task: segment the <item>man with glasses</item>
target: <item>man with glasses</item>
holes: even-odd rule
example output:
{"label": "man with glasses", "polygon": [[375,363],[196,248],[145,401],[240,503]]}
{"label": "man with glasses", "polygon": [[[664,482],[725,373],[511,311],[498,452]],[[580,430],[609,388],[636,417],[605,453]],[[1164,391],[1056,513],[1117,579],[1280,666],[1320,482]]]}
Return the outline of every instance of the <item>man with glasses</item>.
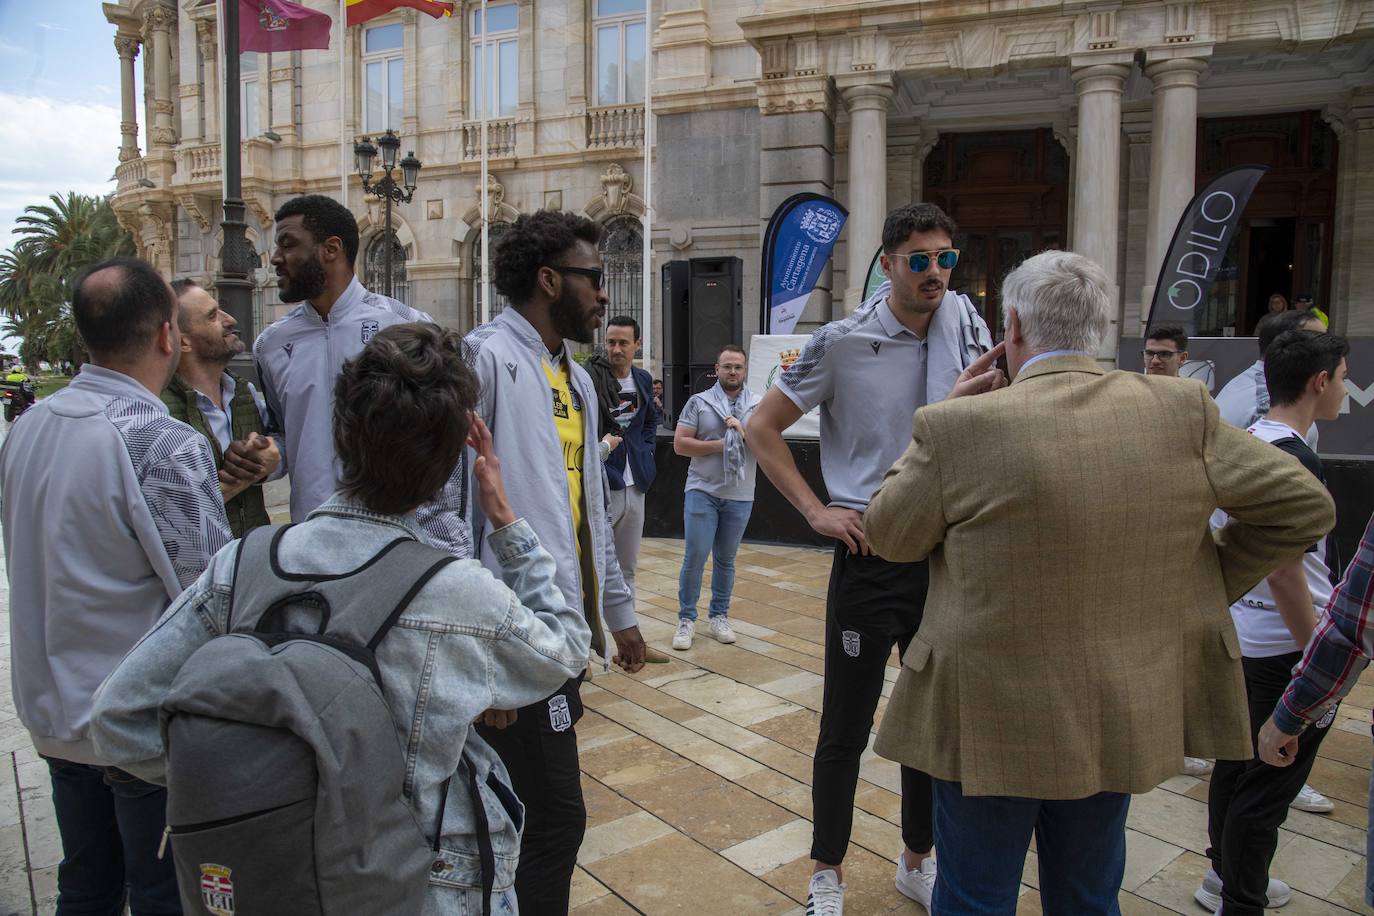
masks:
{"label": "man with glasses", "polygon": [[[748,444],[771,481],[817,532],[836,540],[827,604],[823,707],[813,772],[813,872],[808,899],[808,914],[838,916],[843,912],[842,862],[849,842],[860,758],[866,748],[893,644],[904,652],[920,626],[928,577],[926,562],[892,563],[874,554],[865,537],[861,516],[883,476],[908,443],[913,413],[926,404],[944,399],[959,385],[961,391],[986,390],[1005,380],[995,368],[973,374],[964,372],[992,343],[988,327],[965,300],[947,289],[960,252],[952,247],[953,221],[936,206],[922,203],[901,207],[889,214],[883,227],[881,264],[888,281],[852,315],[817,329],[798,360],[765,395],[750,421]],[[902,827],[905,846],[895,869],[897,890],[929,908],[935,880],[930,776],[905,766],[902,770]],[[800,474],[782,433],[807,411],[820,405],[822,472],[830,502],[824,505]]]}
{"label": "man with glasses", "polygon": [[1147,335],[1144,348],[1142,352],[1145,374],[1172,377],[1178,377],[1182,366],[1188,359],[1187,347],[1188,339],[1182,328],[1175,326],[1164,326],[1151,329]]}
{"label": "man with glasses", "polygon": [[[572,358],[567,342],[591,343],[609,304],[598,247],[600,227],[586,218],[563,212],[540,211],[519,217],[496,247],[492,267],[493,284],[512,306],[468,335],[469,359],[481,383],[477,412],[490,430],[514,514],[526,520],[557,565],[556,583],[570,607],[581,608],[591,629],[591,652],[633,673],[644,665],[645,645],[637,627],[633,597],[622,576],[607,512],[606,482],[598,440],[597,396],[590,376]],[[478,732],[505,762],[527,817],[515,884],[522,914],[565,914],[569,908],[570,884],[586,823],[575,727],[582,714],[578,676],[549,697],[511,714],[493,710],[485,714]],[[493,538],[493,526],[474,505],[471,526],[478,558],[499,578],[501,538]]]}

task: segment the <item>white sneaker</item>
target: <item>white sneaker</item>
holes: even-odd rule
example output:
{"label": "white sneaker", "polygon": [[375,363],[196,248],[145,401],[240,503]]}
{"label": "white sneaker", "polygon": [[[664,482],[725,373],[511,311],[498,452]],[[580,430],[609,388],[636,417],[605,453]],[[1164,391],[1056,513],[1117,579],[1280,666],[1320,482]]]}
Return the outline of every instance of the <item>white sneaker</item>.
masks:
{"label": "white sneaker", "polygon": [[[1195,891],[1194,899],[1205,908],[1214,913],[1219,912],[1222,904],[1222,882],[1215,870],[1209,868],[1199,888]],[[1282,880],[1270,878],[1266,892],[1267,908],[1277,908],[1288,904],[1292,898],[1292,889]]]}
{"label": "white sneaker", "polygon": [[717,640],[723,644],[731,644],[735,642],[736,638],[732,627],[727,617],[724,616],[710,617],[709,626],[712,634]]}
{"label": "white sneaker", "polygon": [[847,885],[839,882],[836,872],[832,869],[827,869],[812,875],[809,886],[806,910],[806,916],[843,916],[844,898]]}
{"label": "white sneaker", "polygon": [[1213,771],[1213,762],[1208,759],[1185,756],[1182,770],[1183,774],[1194,777],[1200,777],[1209,774]]}
{"label": "white sneaker", "polygon": [[1322,814],[1331,813],[1334,809],[1334,804],[1327,798],[1309,785],[1304,785],[1294,800],[1290,803],[1290,807],[1303,811]]}
{"label": "white sneaker", "polygon": [[902,894],[923,905],[929,913],[931,907],[937,872],[936,861],[932,855],[923,859],[918,869],[910,870],[905,864],[903,855],[898,855],[895,882],[897,888]]}
{"label": "white sneaker", "polygon": [[672,648],[676,650],[686,650],[690,649],[693,641],[695,628],[695,622],[688,619],[680,619],[678,627],[672,641]]}

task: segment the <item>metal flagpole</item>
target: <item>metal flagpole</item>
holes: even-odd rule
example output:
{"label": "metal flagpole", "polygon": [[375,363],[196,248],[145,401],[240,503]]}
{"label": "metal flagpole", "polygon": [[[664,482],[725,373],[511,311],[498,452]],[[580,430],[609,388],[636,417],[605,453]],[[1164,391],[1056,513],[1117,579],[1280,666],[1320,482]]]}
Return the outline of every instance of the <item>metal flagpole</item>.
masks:
{"label": "metal flagpole", "polygon": [[480,154],[481,160],[480,177],[481,229],[481,323],[485,325],[490,320],[491,308],[491,277],[489,247],[489,185],[488,112],[491,95],[490,77],[493,69],[490,62],[487,14],[487,0],[482,0],[481,7],[482,33],[482,56],[479,85],[480,127]]}
{"label": "metal flagpole", "polygon": [[338,50],[339,72],[338,103],[339,121],[341,202],[345,208],[349,208],[349,161],[350,145],[347,132],[347,123],[345,114],[346,60],[345,50],[346,34],[347,0],[339,0],[339,27]]}
{"label": "metal flagpole", "polygon": [[653,0],[646,0],[645,56],[644,67],[644,150],[643,163],[644,211],[642,219],[642,292],[643,310],[642,347],[644,368],[653,376],[652,335],[654,311],[652,307],[652,296],[655,284],[651,267],[652,261],[652,240],[651,236],[653,200],[652,191],[652,147],[653,143],[652,94],[653,55],[652,51],[653,31]]}

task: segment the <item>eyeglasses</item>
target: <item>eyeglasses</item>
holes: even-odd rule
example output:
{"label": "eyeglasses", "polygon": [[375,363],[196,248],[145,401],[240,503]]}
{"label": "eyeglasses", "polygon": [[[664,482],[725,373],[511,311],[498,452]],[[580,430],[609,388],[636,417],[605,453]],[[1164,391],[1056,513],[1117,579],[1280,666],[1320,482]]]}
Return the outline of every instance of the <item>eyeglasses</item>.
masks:
{"label": "eyeglasses", "polygon": [[1149,361],[1153,359],[1157,359],[1163,361],[1176,357],[1180,355],[1180,351],[1167,351],[1146,349],[1142,351],[1145,360]]}
{"label": "eyeglasses", "polygon": [[889,257],[906,259],[909,269],[914,273],[922,273],[928,270],[933,258],[940,268],[946,270],[951,270],[957,265],[961,250],[952,248],[938,250],[893,254]]}
{"label": "eyeglasses", "polygon": [[588,278],[594,290],[599,291],[603,289],[604,281],[604,271],[599,268],[587,268],[560,266],[551,266],[553,270],[563,274],[574,274]]}

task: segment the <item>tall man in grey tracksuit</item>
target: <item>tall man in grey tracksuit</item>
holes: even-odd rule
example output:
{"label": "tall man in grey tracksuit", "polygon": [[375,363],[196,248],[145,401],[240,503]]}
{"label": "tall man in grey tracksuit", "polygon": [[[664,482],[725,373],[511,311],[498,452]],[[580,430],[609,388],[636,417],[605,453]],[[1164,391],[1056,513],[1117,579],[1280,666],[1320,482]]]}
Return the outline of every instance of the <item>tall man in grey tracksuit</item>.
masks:
{"label": "tall man in grey tracksuit", "polygon": [[[589,343],[607,310],[597,224],[569,213],[542,211],[518,218],[495,251],[492,273],[497,290],[513,304],[495,319],[471,332],[466,339],[481,388],[477,411],[490,429],[514,513],[526,519],[558,565],[557,583],[570,606],[582,609],[592,630],[592,652],[632,672],[642,668],[646,649],[637,627],[633,599],[620,571],[607,513],[603,456],[598,437],[597,396],[589,375],[572,359],[564,340]],[[490,713],[480,733],[504,760],[528,815],[515,885],[524,916],[567,913],[571,879],[586,822],[574,725],[582,714],[578,677],[544,700],[522,709],[513,723],[494,722]],[[471,530],[480,560],[500,575],[491,526],[474,506]]]}

